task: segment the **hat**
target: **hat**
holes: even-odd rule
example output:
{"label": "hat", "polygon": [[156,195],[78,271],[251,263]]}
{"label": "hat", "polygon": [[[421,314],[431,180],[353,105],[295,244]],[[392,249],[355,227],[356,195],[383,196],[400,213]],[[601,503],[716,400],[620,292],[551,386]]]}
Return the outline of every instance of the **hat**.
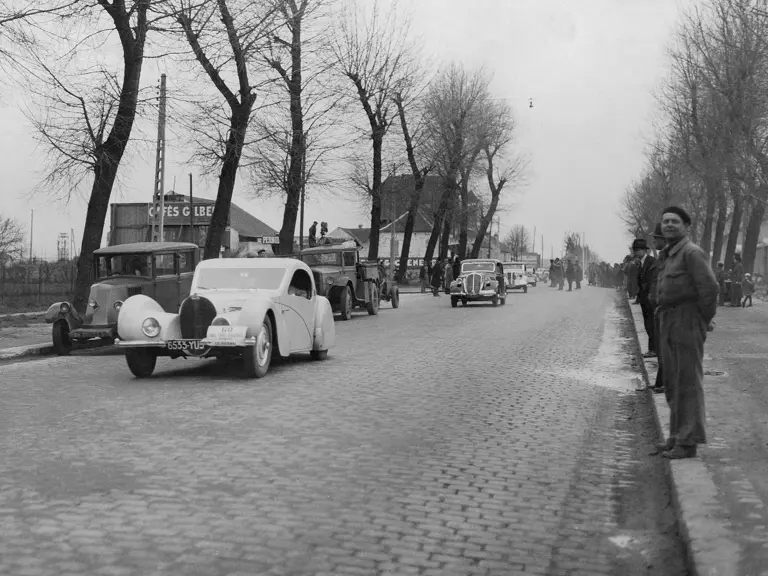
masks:
{"label": "hat", "polygon": [[632,246],[632,250],[647,250],[648,248],[647,241],[643,238],[638,238],[633,241]]}
{"label": "hat", "polygon": [[666,208],[662,212],[662,214],[671,213],[678,215],[686,226],[691,224],[691,219],[687,212],[683,209],[679,207],[675,206],[671,206]]}
{"label": "hat", "polygon": [[664,236],[662,231],[662,227],[661,223],[657,223],[654,230],[653,235],[654,238],[664,238]]}
{"label": "hat", "polygon": [[749,273],[745,273],[745,277],[751,277],[751,274]]}

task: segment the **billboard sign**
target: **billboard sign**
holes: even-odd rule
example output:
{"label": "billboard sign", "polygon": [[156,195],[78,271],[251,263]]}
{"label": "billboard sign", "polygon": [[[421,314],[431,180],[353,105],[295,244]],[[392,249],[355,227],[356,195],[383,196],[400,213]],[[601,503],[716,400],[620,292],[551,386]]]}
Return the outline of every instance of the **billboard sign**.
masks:
{"label": "billboard sign", "polygon": [[[164,225],[190,225],[190,212],[191,206],[189,203],[177,202],[164,202]],[[215,204],[211,203],[194,203],[194,225],[210,225]],[[149,204],[148,207],[149,220],[152,221],[155,212],[153,204]]]}

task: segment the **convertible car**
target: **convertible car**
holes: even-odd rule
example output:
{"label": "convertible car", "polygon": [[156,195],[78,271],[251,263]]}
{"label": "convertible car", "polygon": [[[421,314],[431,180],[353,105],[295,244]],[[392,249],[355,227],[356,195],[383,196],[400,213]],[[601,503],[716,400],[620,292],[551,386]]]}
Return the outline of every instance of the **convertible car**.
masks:
{"label": "convertible car", "polygon": [[135,376],[141,378],[151,376],[158,356],[216,358],[243,357],[246,376],[259,378],[265,375],[275,354],[286,357],[293,353],[309,352],[314,359],[325,360],[329,349],[335,345],[335,327],[330,301],[317,293],[309,266],[299,260],[286,258],[223,258],[202,261],[195,270],[190,294],[181,304],[178,314],[166,313],[159,304],[147,296],[139,295],[126,299],[119,311],[117,346],[125,350],[128,367]]}

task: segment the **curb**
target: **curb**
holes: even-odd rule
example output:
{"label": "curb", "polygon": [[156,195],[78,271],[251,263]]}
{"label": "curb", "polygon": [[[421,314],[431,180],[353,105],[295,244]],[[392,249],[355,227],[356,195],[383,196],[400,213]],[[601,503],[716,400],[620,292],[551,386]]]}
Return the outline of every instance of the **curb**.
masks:
{"label": "curb", "polygon": [[[701,457],[668,461],[673,503],[675,507],[681,536],[686,548],[688,566],[693,576],[739,576],[740,546],[727,526],[727,514],[717,500],[718,489],[710,473]],[[664,394],[654,394],[649,388],[645,393],[650,396],[657,429],[662,441],[669,436],[669,414]],[[645,334],[642,316],[639,307],[633,305],[625,298],[633,320],[638,347],[642,351],[641,334]],[[655,378],[657,369],[640,355],[647,386],[651,386],[651,380]]]}
{"label": "curb", "polygon": [[[34,344],[30,345],[0,349],[0,361],[8,361],[33,356],[45,356],[54,355],[55,352],[52,344]],[[72,350],[75,352],[81,350],[89,350],[97,348],[105,348],[109,347],[104,344],[99,340],[91,340],[78,343],[77,347]]]}

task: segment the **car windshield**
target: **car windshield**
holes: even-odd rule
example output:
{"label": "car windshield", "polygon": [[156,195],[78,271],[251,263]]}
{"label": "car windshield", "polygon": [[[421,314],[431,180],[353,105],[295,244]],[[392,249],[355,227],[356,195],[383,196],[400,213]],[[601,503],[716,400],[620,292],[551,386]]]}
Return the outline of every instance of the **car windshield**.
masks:
{"label": "car windshield", "polygon": [[274,290],[278,289],[286,273],[285,268],[246,268],[242,267],[230,268],[199,268],[196,283],[197,289],[206,290]]}
{"label": "car windshield", "polygon": [[504,265],[504,269],[507,271],[519,272],[523,272],[525,270],[524,269],[523,265],[512,265],[506,264],[508,265]]}
{"label": "car windshield", "polygon": [[341,253],[337,251],[332,252],[326,252],[306,253],[301,255],[301,260],[311,267],[312,266],[341,266]]}
{"label": "car windshield", "polygon": [[113,256],[108,255],[102,256],[98,256],[96,262],[99,278],[103,278],[111,276],[120,275],[140,276],[151,277],[152,273],[151,255],[145,254],[123,254],[125,255]]}
{"label": "car windshield", "polygon": [[464,262],[461,269],[463,273],[464,272],[478,271],[493,272],[495,271],[495,267],[494,263],[490,262]]}

